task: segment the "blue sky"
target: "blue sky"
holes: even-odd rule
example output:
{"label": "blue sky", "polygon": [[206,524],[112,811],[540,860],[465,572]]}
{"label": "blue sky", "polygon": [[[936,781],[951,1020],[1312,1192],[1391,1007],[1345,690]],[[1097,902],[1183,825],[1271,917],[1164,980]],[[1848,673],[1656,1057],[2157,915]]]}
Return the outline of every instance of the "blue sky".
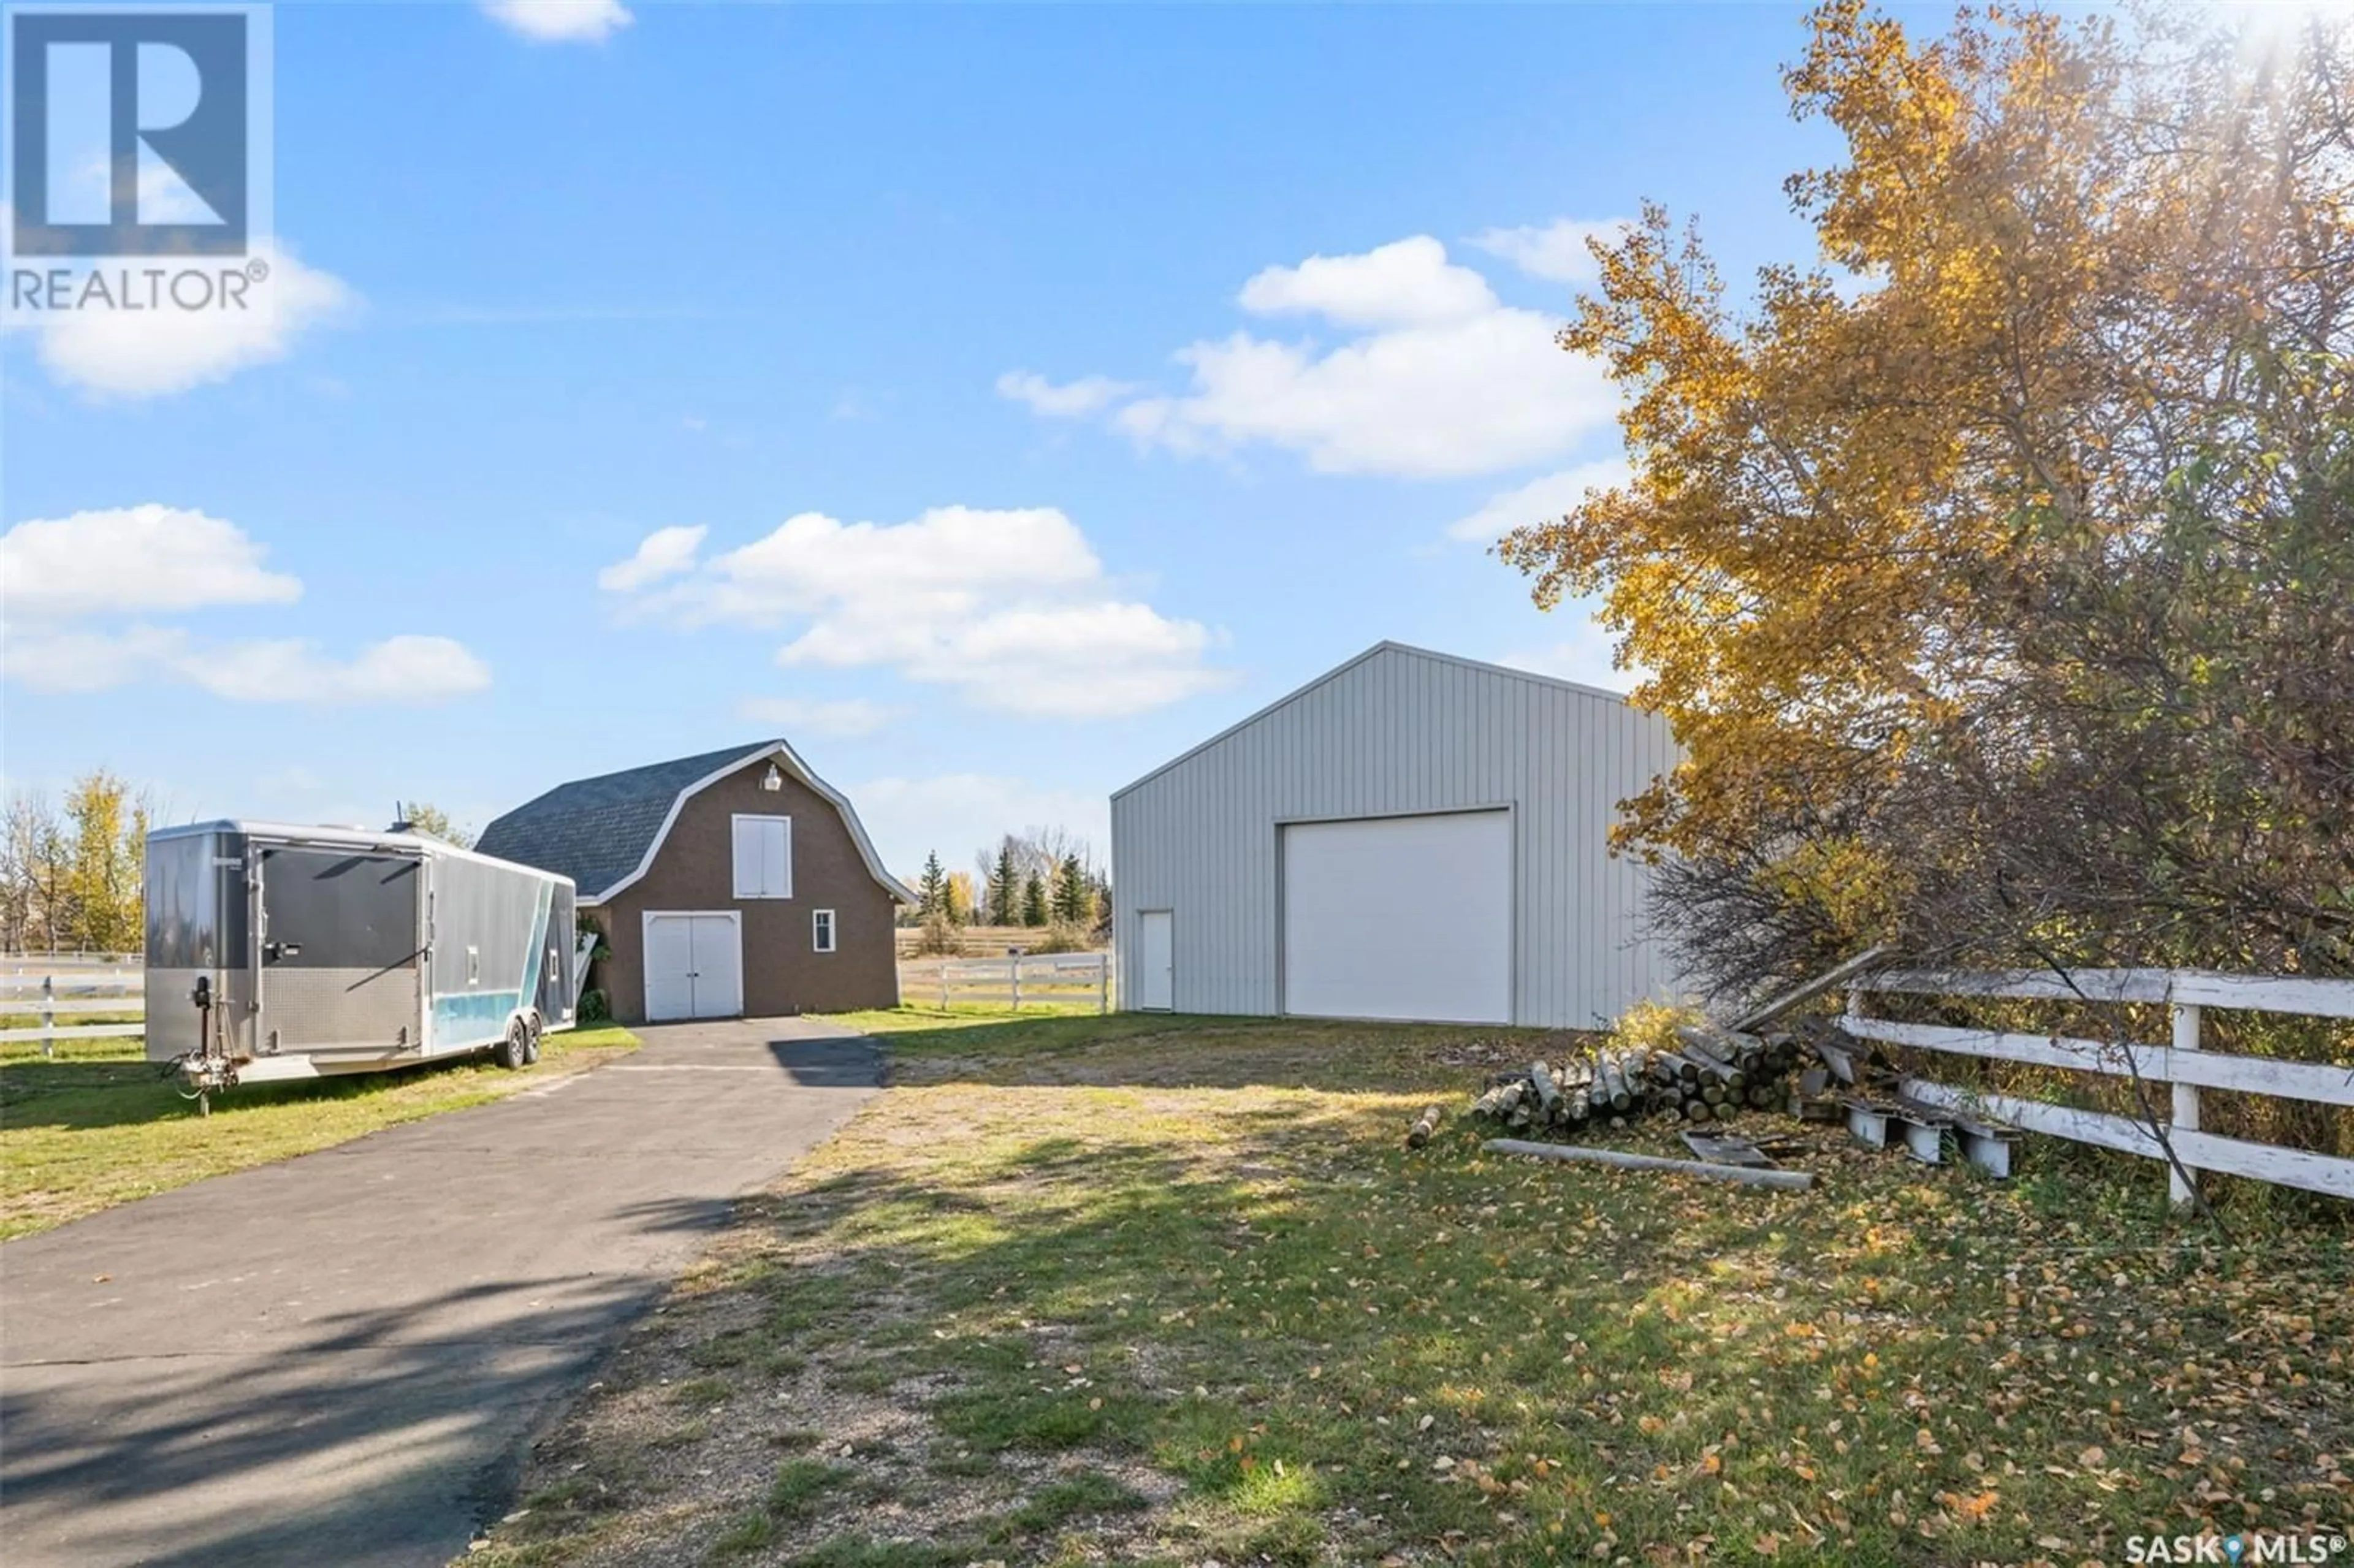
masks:
{"label": "blue sky", "polygon": [[895,866],[935,845],[956,865],[995,831],[1055,821],[1101,840],[1108,790],[1383,637],[1615,684],[1605,644],[1574,611],[1543,616],[1476,535],[1557,509],[1617,455],[1608,387],[1548,341],[1576,288],[1576,233],[1658,200],[1701,219],[1730,277],[1809,251],[1779,181],[1831,152],[1825,130],[1790,121],[1776,74],[1801,41],[1801,12],[1776,6],[833,8],[525,4],[279,6],[275,14],[275,204],[281,309],[268,332],[0,335],[0,525],[7,525],[5,778],[48,790],[100,764],[151,787],[169,815],[379,821],[398,796],[433,799],[472,825],[562,779],[780,733],[854,800]]}

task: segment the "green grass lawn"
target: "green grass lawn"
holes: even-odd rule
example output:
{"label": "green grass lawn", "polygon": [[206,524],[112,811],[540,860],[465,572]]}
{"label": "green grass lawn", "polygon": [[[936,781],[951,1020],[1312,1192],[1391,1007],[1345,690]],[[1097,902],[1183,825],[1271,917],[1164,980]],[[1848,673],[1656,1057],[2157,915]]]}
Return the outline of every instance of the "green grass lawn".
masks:
{"label": "green grass lawn", "polygon": [[136,1040],[65,1041],[54,1061],[42,1059],[35,1044],[0,1046],[0,1239],[37,1232],[119,1203],[207,1177],[338,1144],[384,1127],[482,1102],[605,1061],[636,1047],[635,1037],[610,1026],[546,1035],[539,1065],[510,1074],[477,1059],[349,1078],[243,1087],[213,1096],[213,1114],[200,1118],[160,1065],[144,1061]]}
{"label": "green grass lawn", "polygon": [[888,1035],[894,1059],[954,1057],[960,1031],[977,1028],[998,1031],[1018,1024],[1023,1050],[1034,1054],[1065,1045],[1088,1045],[1131,1032],[1166,1030],[1166,1015],[1100,1013],[1092,1000],[1083,1003],[1026,1004],[1017,1012],[997,1003],[953,1003],[944,1010],[936,1003],[911,1003],[894,1008],[822,1015],[823,1020],[870,1034]]}
{"label": "green grass lawn", "polygon": [[[1815,1191],[1791,1194],[1482,1155],[1479,1128],[1458,1121],[1424,1151],[1402,1147],[1412,1112],[1532,1053],[1511,1032],[1127,1016],[915,1027],[892,1036],[892,1088],[739,1217],[535,1453],[520,1509],[468,1563],[505,1564],[796,1563],[820,1568],[1096,1563],[2118,1563],[2128,1534],[2247,1528],[2346,1532],[2354,1485],[2354,1214],[2317,1201],[2226,1202],[2232,1238],[2166,1215],[2157,1166],[2033,1140],[2012,1183],[1850,1148],[1840,1129],[1807,1129]],[[1617,1135],[1627,1146],[1681,1153],[1663,1130]]]}
{"label": "green grass lawn", "polygon": [[1027,1002],[1017,1012],[1001,1003],[950,1003],[945,1010],[936,1002],[909,1002],[895,1008],[822,1015],[826,1020],[869,1033],[923,1035],[947,1030],[981,1025],[995,1026],[1047,1019],[1084,1018],[1090,1021],[1103,1020],[1092,995],[1084,1001],[1055,1000]]}

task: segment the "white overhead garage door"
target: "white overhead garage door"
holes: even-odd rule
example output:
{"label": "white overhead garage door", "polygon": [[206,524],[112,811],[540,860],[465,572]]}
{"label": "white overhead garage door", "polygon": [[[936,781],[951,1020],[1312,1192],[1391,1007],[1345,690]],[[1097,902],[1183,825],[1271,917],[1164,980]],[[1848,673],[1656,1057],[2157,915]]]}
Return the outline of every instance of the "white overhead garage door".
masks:
{"label": "white overhead garage door", "polygon": [[1293,1015],[1505,1023],[1511,1019],[1512,867],[1511,813],[1499,810],[1287,825],[1282,828],[1284,1011]]}
{"label": "white overhead garage door", "polygon": [[644,913],[642,926],[646,1014],[649,1022],[732,1016],[743,1011],[740,925],[734,912],[649,912]]}

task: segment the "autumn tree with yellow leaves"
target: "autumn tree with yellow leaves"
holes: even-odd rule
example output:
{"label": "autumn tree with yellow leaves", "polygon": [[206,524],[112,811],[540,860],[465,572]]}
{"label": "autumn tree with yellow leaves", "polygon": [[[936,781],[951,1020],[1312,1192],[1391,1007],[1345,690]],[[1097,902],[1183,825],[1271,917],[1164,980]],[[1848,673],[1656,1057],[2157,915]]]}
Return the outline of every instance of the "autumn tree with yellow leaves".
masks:
{"label": "autumn tree with yellow leaves", "polygon": [[1752,986],[1888,938],[1925,956],[2003,961],[2252,963],[2354,973],[2354,55],[2348,23],[2315,19],[2257,48],[2189,11],[2066,20],[2036,10],[1965,10],[1944,35],[1924,39],[1854,0],[1821,6],[1786,82],[1795,111],[1839,131],[1845,157],[1786,185],[1819,243],[1816,265],[1766,268],[1746,302],[1732,300],[1698,234],[1659,207],[1596,252],[1600,281],[1561,336],[1564,348],[1604,360],[1622,389],[1630,481],[1500,545],[1544,605],[1594,593],[1627,661],[1654,672],[1636,696],[1673,721],[1686,760],[1627,809],[1622,844],[1661,861],[1665,915],[1721,984]]}
{"label": "autumn tree with yellow leaves", "polygon": [[66,793],[61,811],[36,792],[14,790],[0,811],[0,950],[136,952],[143,943],[143,843],[152,813],[149,801],[118,777],[100,768],[77,779]]}

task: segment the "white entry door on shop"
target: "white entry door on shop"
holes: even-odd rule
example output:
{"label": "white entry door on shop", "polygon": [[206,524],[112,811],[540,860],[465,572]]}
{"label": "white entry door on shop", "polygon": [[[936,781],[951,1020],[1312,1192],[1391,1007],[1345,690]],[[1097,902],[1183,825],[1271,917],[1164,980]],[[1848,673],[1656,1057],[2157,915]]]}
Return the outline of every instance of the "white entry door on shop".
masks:
{"label": "white entry door on shop", "polygon": [[732,1016],[743,1011],[741,935],[738,916],[733,912],[647,912],[642,918],[646,1013],[649,1022]]}
{"label": "white entry door on shop", "polygon": [[1170,1011],[1173,1009],[1173,911],[1150,910],[1140,913],[1140,958],[1134,980],[1138,989],[1136,1006],[1143,1011]]}

